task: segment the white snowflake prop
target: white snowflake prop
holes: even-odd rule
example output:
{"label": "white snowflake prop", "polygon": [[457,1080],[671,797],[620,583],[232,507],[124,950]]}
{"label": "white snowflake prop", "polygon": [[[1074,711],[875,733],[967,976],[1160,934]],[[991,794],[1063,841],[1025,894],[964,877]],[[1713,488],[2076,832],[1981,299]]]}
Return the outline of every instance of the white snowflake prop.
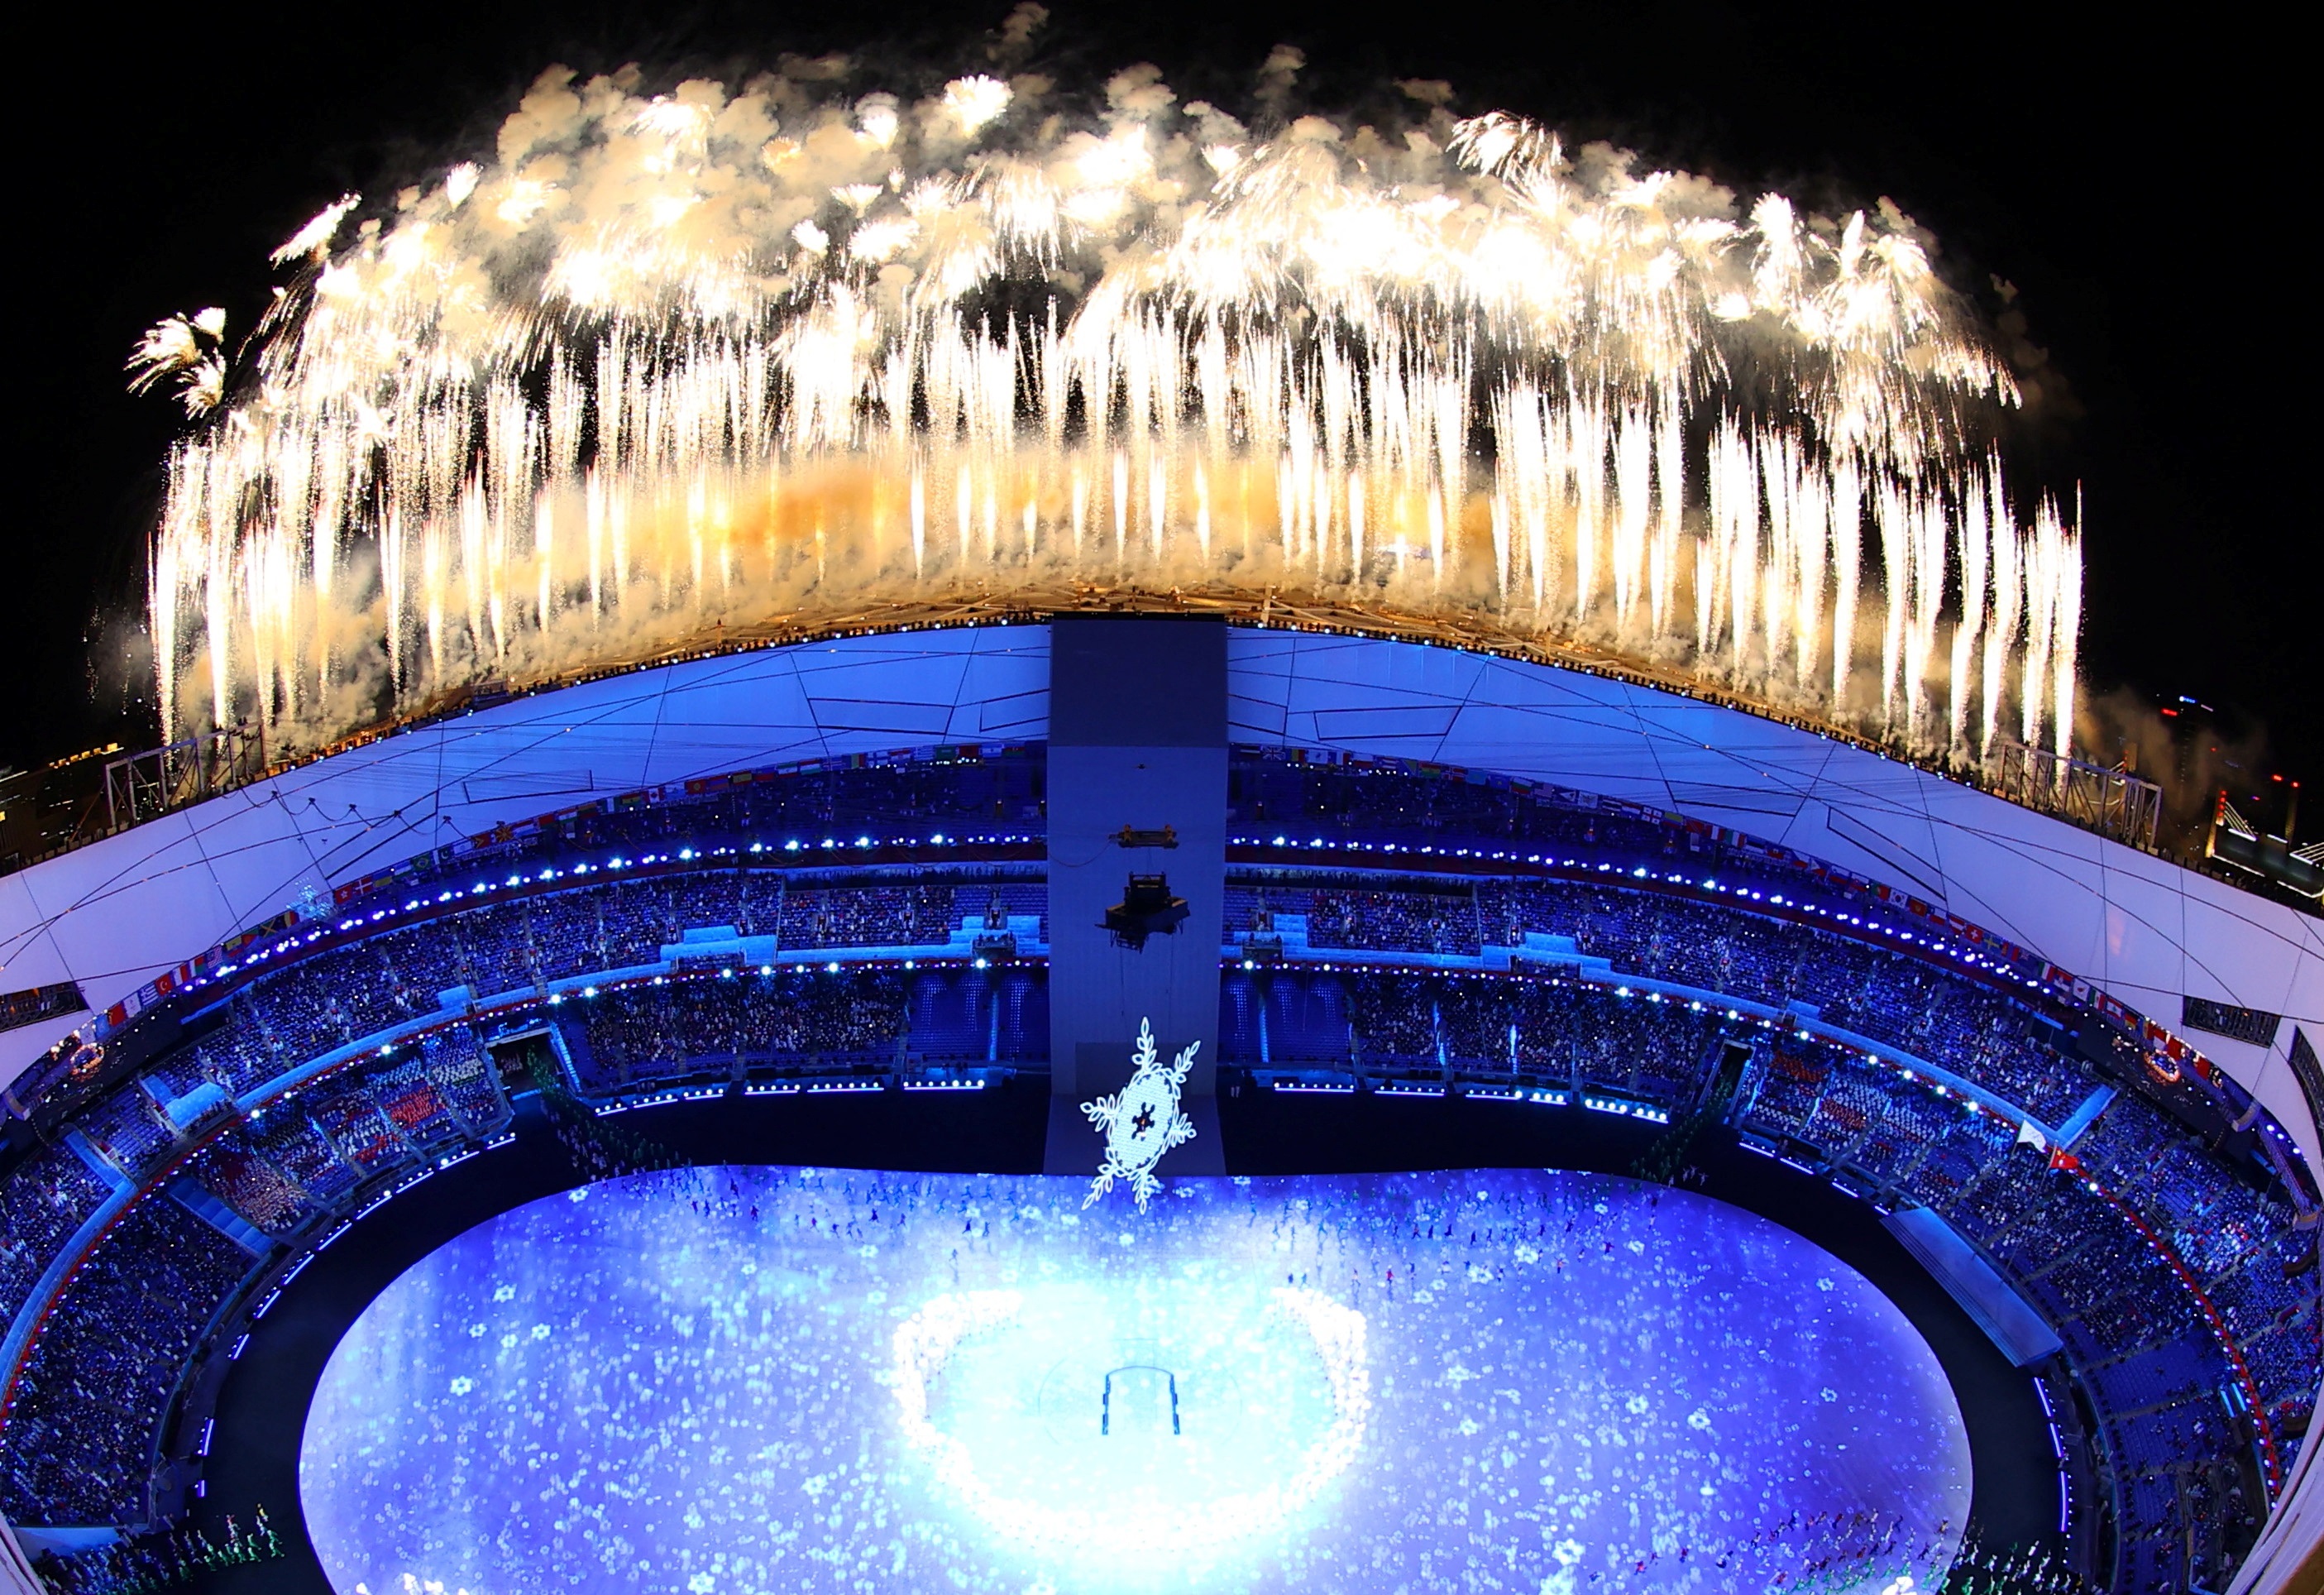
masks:
{"label": "white snowflake prop", "polygon": [[1083,1204],[1086,1209],[1121,1178],[1130,1181],[1137,1208],[1143,1212],[1149,1198],[1162,1188],[1153,1168],[1164,1153],[1195,1137],[1195,1127],[1180,1108],[1181,1090],[1200,1044],[1199,1039],[1179,1053],[1171,1066],[1161,1066],[1148,1020],[1141,1019],[1131,1078],[1120,1093],[1083,1104],[1083,1110],[1105,1136],[1105,1158]]}

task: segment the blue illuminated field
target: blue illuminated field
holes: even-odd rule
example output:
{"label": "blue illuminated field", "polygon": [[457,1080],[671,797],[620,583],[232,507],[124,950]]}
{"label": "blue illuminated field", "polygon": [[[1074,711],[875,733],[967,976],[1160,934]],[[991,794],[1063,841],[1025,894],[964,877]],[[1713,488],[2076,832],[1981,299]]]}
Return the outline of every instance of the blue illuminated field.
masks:
{"label": "blue illuminated field", "polygon": [[530,1204],[456,1238],[402,1276],[364,1313],[328,1364],[304,1435],[300,1487],[310,1533],[337,1588],[387,1595],[409,1576],[480,1595],[558,1589],[737,1592],[816,1590],[1761,1590],[1780,1572],[1819,1590],[1879,1590],[1909,1571],[1926,1589],[1951,1554],[1969,1505],[1969,1455],[1956,1405],[1935,1358],[1896,1309],[1846,1266],[1779,1227],[1708,1199],[1598,1176],[1526,1172],[1176,1182],[1144,1217],[1115,1199],[1084,1212],[1081,1181],[747,1168],[632,1177]]}

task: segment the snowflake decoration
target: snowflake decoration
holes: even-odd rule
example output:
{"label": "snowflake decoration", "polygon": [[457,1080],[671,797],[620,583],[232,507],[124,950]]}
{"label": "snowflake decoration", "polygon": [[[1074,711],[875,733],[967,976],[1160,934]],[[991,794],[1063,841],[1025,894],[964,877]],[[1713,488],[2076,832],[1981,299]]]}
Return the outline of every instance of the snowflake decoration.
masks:
{"label": "snowflake decoration", "polygon": [[1161,1065],[1148,1020],[1141,1019],[1132,1076],[1121,1092],[1083,1104],[1083,1110],[1105,1136],[1105,1158],[1084,1202],[1085,1209],[1111,1189],[1118,1178],[1129,1180],[1138,1210],[1144,1211],[1149,1198],[1162,1188],[1152,1170],[1164,1153],[1195,1137],[1195,1127],[1180,1108],[1180,1092],[1201,1042],[1196,1041],[1179,1053],[1170,1066]]}

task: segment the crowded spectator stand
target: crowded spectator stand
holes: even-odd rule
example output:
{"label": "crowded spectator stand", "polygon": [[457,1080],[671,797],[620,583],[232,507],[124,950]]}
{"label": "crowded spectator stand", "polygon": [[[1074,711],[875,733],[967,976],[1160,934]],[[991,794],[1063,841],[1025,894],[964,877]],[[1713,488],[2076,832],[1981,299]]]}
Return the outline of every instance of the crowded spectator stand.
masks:
{"label": "crowded spectator stand", "polygon": [[[1932,1210],[2000,1269],[2060,1336],[2059,1392],[2087,1402],[2120,1589],[2212,1578],[2287,1477],[2310,1423],[2319,1365],[2315,1190],[2271,1125],[2236,1140],[2205,1128],[2255,1123],[2255,1105],[2181,1043],[2017,947],[1867,883],[1735,836],[1577,795],[1434,772],[1243,752],[1234,760],[1221,1007],[1221,1061],[1261,1089],[1458,1094],[1722,1129],[1880,1208]],[[226,1351],[310,1251],[372,1202],[510,1134],[512,1047],[535,1038],[567,1099],[595,1115],[689,1093],[956,1088],[1047,1066],[1047,928],[1036,746],[764,773],[577,809],[420,858],[189,964],[60,1051],[27,1116],[42,1131],[0,1177],[0,1312],[9,1328],[0,1434],[0,1511],[19,1521],[148,1526],[183,1508],[187,1458],[170,1452],[192,1368]]]}

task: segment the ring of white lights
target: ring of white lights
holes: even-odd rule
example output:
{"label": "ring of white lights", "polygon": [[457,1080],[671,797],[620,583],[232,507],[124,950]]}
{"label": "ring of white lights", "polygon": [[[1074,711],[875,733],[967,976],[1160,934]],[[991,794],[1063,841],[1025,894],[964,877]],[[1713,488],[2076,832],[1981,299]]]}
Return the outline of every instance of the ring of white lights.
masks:
{"label": "ring of white lights", "polygon": [[981,1476],[967,1445],[936,1427],[929,1415],[929,1386],[964,1340],[1017,1322],[1025,1304],[1020,1292],[1003,1290],[950,1294],[933,1298],[899,1327],[894,1337],[893,1385],[906,1441],[929,1460],[937,1480],[1001,1537],[1038,1553],[1139,1558],[1213,1553],[1251,1535],[1281,1528],[1351,1465],[1362,1440],[1371,1409],[1364,1314],[1310,1289],[1278,1286],[1270,1292],[1274,1308],[1297,1322],[1312,1339],[1329,1383],[1334,1416],[1332,1424],[1284,1479],[1257,1490],[1217,1497],[1199,1514],[1171,1513],[1131,1505],[1101,1512],[1057,1507],[1003,1496]]}

